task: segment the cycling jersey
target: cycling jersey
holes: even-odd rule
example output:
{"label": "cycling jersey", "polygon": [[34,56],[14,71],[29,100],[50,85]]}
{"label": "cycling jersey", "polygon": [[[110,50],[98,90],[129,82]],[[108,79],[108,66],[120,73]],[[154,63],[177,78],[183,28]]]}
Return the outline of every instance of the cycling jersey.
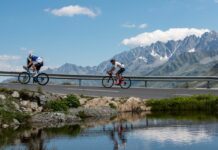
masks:
{"label": "cycling jersey", "polygon": [[31,56],[31,59],[33,63],[42,63],[43,61],[44,60],[40,57],[36,56]]}
{"label": "cycling jersey", "polygon": [[121,63],[116,61],[114,65],[115,68],[121,68],[119,69],[124,68],[125,68],[124,64]]}

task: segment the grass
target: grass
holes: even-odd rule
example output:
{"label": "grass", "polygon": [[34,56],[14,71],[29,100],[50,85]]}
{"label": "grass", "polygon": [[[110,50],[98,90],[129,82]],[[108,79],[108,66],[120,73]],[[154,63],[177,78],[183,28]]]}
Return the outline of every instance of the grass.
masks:
{"label": "grass", "polygon": [[2,123],[9,123],[13,122],[13,119],[17,119],[18,121],[23,123],[27,121],[28,120],[30,116],[28,114],[19,112],[8,111],[3,109],[0,109],[0,116]]}
{"label": "grass", "polygon": [[78,108],[80,105],[79,99],[74,95],[68,95],[70,96],[66,96],[68,97],[64,99],[53,100],[49,101],[45,106],[45,109],[55,111],[68,111],[69,108]]}
{"label": "grass", "polygon": [[159,100],[153,99],[147,101],[146,104],[151,107],[151,111],[154,112],[171,112],[190,111],[196,111],[213,112],[218,112],[218,96],[210,95],[194,95],[196,96],[184,97],[179,97],[163,99]]}
{"label": "grass", "polygon": [[9,89],[5,88],[0,88],[0,93],[7,94],[9,95],[13,93],[13,91]]}

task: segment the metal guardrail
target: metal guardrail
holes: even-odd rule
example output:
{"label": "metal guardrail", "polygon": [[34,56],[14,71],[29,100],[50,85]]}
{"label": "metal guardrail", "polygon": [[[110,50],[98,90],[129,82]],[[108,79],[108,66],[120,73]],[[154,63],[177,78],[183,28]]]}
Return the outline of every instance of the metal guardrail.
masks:
{"label": "metal guardrail", "polygon": [[[218,83],[218,77],[216,76],[125,76],[131,78],[132,81],[144,81],[145,83],[146,88],[147,86],[147,82],[150,81],[157,81],[164,82],[162,81],[174,82],[178,81],[183,82],[198,81],[207,82],[207,88],[210,88],[210,82],[215,81],[217,81]],[[82,83],[82,80],[102,80],[102,78],[106,75],[73,75],[67,74],[69,75],[63,74],[48,74],[50,79],[58,79],[75,80],[79,80],[79,84],[81,87]],[[0,71],[0,76],[16,77],[18,76],[20,72],[16,72]]]}

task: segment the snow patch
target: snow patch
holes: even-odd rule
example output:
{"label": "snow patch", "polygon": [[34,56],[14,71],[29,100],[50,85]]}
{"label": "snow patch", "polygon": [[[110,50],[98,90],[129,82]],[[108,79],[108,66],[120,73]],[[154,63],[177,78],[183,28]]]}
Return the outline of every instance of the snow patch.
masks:
{"label": "snow patch", "polygon": [[143,60],[146,64],[148,61],[145,57],[141,56],[136,59],[138,60]]}
{"label": "snow patch", "polygon": [[193,48],[187,51],[190,53],[194,53],[196,51],[195,48]]}

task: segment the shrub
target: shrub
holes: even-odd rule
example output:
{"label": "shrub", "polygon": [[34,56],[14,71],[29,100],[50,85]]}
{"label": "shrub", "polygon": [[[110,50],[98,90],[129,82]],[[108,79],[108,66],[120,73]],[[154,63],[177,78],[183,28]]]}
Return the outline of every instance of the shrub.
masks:
{"label": "shrub", "polygon": [[65,101],[61,100],[56,100],[54,101],[50,101],[46,103],[45,108],[50,110],[57,111],[67,111],[68,110],[68,106]]}
{"label": "shrub", "polygon": [[27,121],[27,120],[30,116],[27,114],[19,112],[8,111],[3,109],[0,109],[0,118],[2,118],[2,122],[7,123],[9,123],[13,121],[13,119],[17,119],[19,122],[23,122],[22,123]]}
{"label": "shrub", "polygon": [[74,95],[68,95],[70,96],[66,96],[68,97],[63,100],[66,102],[66,103],[68,107],[73,108],[78,108],[80,105],[79,99]]}
{"label": "shrub", "polygon": [[45,109],[47,109],[55,111],[66,111],[70,108],[78,108],[80,105],[79,99],[74,95],[68,95],[70,96],[66,96],[68,97],[64,99],[61,99],[50,101],[46,104]]}
{"label": "shrub", "polygon": [[109,103],[110,108],[115,109],[117,109],[117,106],[113,103]]}
{"label": "shrub", "polygon": [[178,97],[165,99],[157,100],[155,99],[149,100],[145,103],[149,106],[151,106],[151,110],[154,111],[165,111],[169,112],[182,111],[202,111],[213,112],[217,112],[218,108],[218,96],[208,95],[195,95],[197,96],[183,97]]}

